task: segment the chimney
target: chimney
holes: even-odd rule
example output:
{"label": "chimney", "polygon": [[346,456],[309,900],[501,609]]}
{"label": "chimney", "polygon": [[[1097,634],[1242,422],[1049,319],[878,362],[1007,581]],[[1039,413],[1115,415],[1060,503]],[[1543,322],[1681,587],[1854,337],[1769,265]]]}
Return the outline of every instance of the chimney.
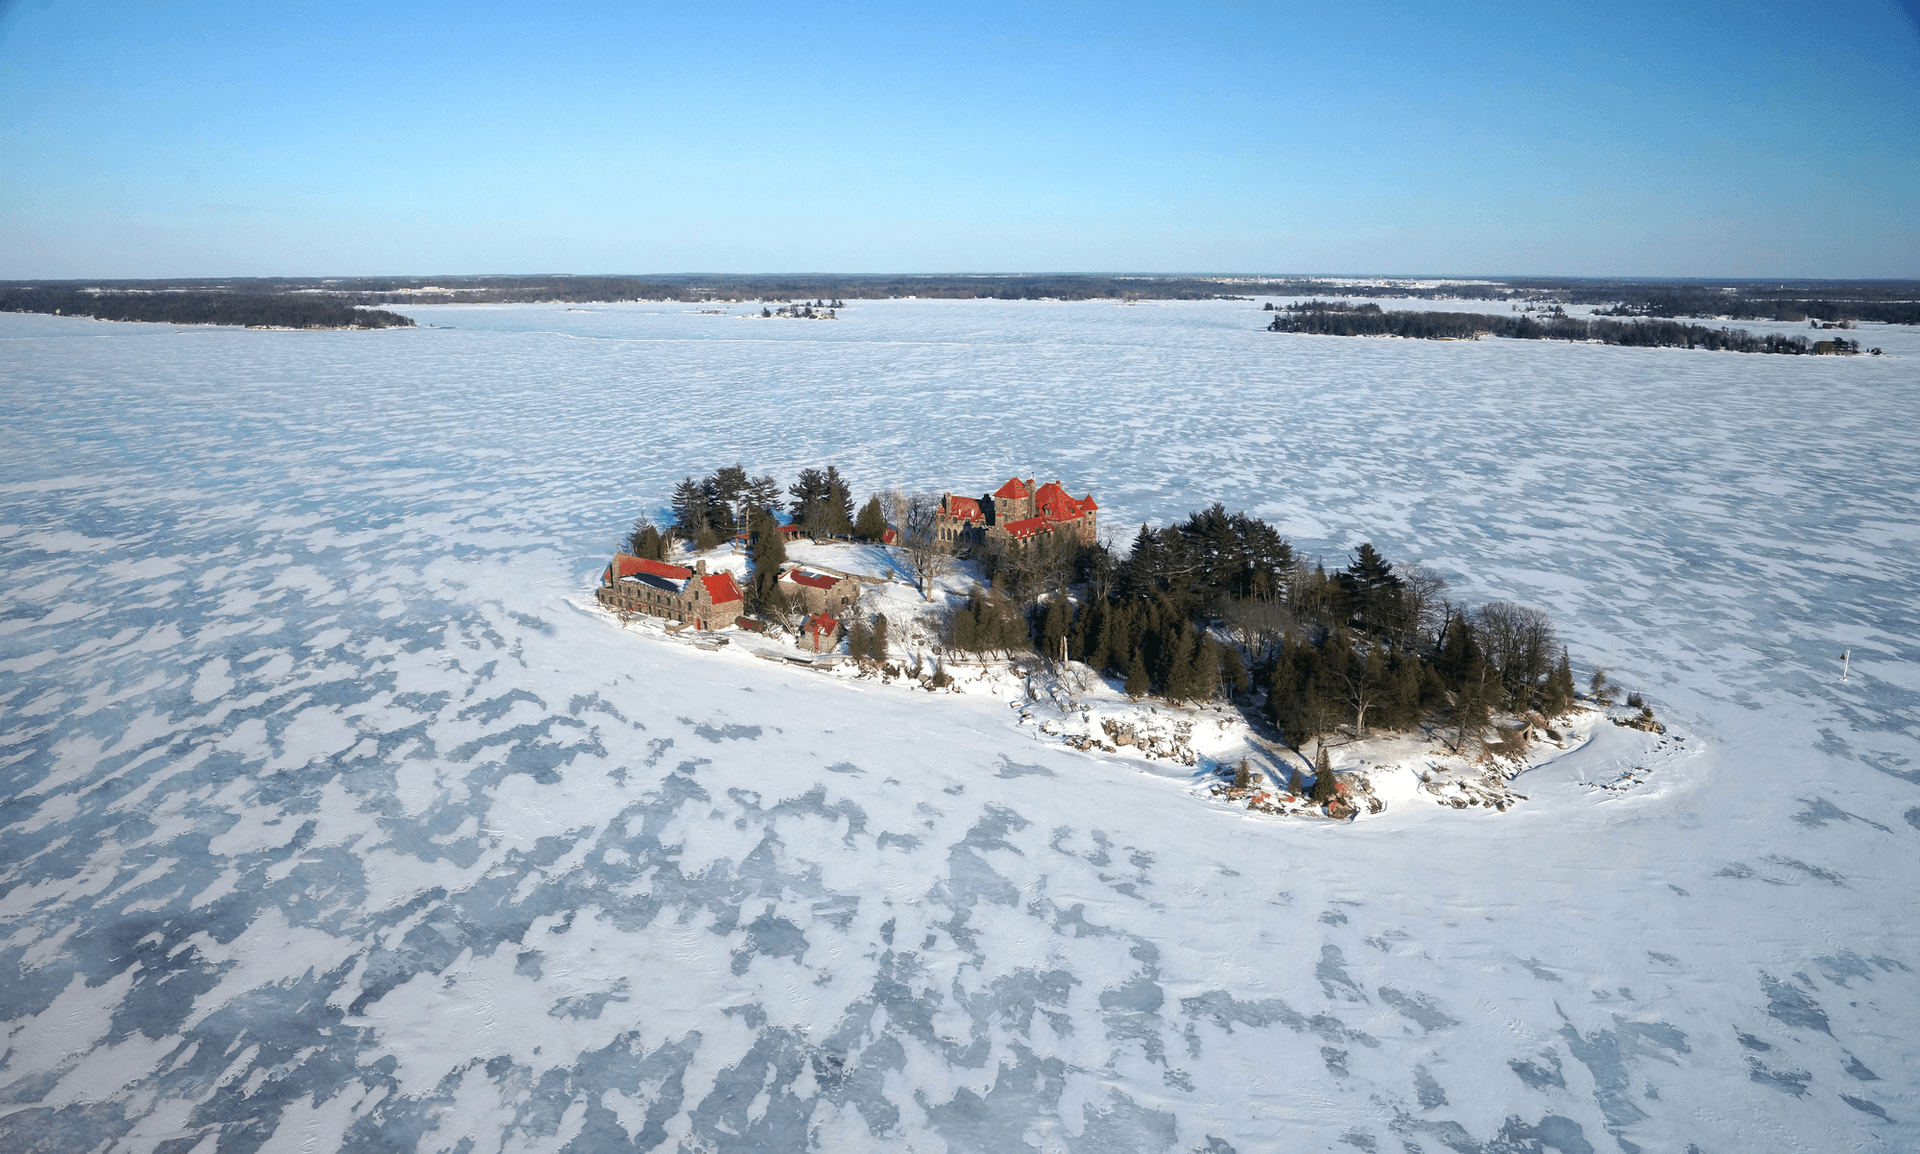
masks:
{"label": "chimney", "polygon": [[705,559],[701,559],[696,562],[695,572],[703,576],[707,574],[707,564]]}

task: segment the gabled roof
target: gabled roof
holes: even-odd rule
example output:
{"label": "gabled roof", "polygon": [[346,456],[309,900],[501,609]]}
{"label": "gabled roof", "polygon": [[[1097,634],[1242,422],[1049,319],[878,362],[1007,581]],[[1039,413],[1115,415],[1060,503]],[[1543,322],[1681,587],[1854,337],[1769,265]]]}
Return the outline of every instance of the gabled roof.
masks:
{"label": "gabled roof", "polygon": [[985,515],[977,499],[964,497],[956,497],[949,495],[947,499],[948,515],[955,518],[970,521],[985,521]]}
{"label": "gabled roof", "polygon": [[656,561],[622,554],[616,556],[613,566],[615,579],[633,576],[650,576],[675,581],[684,581],[694,575],[692,570]]}
{"label": "gabled roof", "polygon": [[1051,482],[1038,488],[1035,494],[1035,506],[1037,514],[1053,521],[1071,520],[1098,509],[1090,494],[1083,500],[1077,500],[1071,497],[1058,482]]}
{"label": "gabled roof", "polygon": [[1053,525],[1046,517],[1033,517],[1017,521],[1005,523],[1002,527],[1009,535],[1018,538],[1030,537],[1040,532],[1050,531]]}
{"label": "gabled roof", "polygon": [[788,579],[797,584],[825,590],[831,590],[841,579],[796,568],[782,575],[782,579]]}
{"label": "gabled roof", "polygon": [[742,595],[730,571],[717,574],[704,576],[702,580],[712,601],[717,604],[742,600]]}
{"label": "gabled roof", "polygon": [[995,498],[1022,499],[1030,496],[1029,491],[1020,478],[1016,477],[1011,479],[992,494]]}
{"label": "gabled roof", "polygon": [[819,613],[810,618],[807,623],[807,628],[810,632],[818,634],[836,632],[840,625],[837,619],[825,613]]}

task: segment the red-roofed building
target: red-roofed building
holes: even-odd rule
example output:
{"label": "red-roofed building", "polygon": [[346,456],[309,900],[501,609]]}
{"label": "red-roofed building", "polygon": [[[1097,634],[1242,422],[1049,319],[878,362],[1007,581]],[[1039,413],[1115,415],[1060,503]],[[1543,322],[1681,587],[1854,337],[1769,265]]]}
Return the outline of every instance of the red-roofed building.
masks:
{"label": "red-roofed building", "polygon": [[741,614],[744,608],[743,596],[731,573],[708,574],[704,559],[691,569],[618,553],[606,569],[595,597],[606,607],[620,613],[637,613],[689,623],[701,630],[721,628]]}
{"label": "red-roofed building", "polygon": [[1097,504],[1090,495],[1075,500],[1057,480],[1036,487],[1034,480],[1013,477],[991,494],[977,499],[944,494],[936,520],[936,534],[946,546],[981,545],[993,548],[1024,544],[1060,532],[1073,532],[1081,542],[1090,544],[1097,539]]}
{"label": "red-roofed building", "polygon": [[808,613],[838,613],[859,596],[859,583],[853,578],[796,567],[783,573],[779,579],[778,586],[791,605]]}
{"label": "red-roofed building", "polygon": [[840,624],[834,617],[820,612],[810,617],[803,628],[800,643],[801,647],[810,649],[816,653],[828,652],[836,647]]}

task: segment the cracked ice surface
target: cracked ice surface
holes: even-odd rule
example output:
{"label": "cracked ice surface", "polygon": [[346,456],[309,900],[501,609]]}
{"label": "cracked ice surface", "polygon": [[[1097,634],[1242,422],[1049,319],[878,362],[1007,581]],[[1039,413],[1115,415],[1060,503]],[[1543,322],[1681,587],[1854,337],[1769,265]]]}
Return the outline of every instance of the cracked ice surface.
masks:
{"label": "cracked ice surface", "polygon": [[[1438,343],[1276,336],[1246,303],[1148,305],[858,301],[831,324],[697,317],[690,306],[423,308],[411,333],[250,333],[0,315],[0,560],[0,1150],[1222,1150],[1895,1150],[1920,1144],[1915,1031],[1920,960],[1910,916],[1919,846],[1920,333],[1875,327],[1859,335],[1892,357],[1824,360],[1497,341]],[[1118,536],[1216,498],[1271,518],[1332,564],[1361,539],[1444,570],[1462,595],[1538,603],[1560,621],[1577,654],[1645,693],[1696,749],[1624,795],[1584,789],[1578,753],[1522,778],[1530,803],[1502,816],[1405,805],[1355,827],[1249,820],[1192,800],[1179,782],[1032,743],[997,702],[891,692],[638,637],[582,607],[616,534],[677,478],[737,460],[784,477],[833,460],[856,482],[981,492],[1018,469],[1093,491]]]}

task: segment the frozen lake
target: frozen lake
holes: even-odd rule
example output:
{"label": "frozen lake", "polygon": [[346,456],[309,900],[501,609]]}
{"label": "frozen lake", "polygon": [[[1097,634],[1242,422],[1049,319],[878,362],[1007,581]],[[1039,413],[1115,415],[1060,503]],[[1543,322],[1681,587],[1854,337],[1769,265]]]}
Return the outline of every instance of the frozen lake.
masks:
{"label": "frozen lake", "polygon": [[[698,315],[692,305],[404,309],[431,328],[370,333],[246,333],[0,314],[0,573],[0,1150],[394,1150],[1457,1151],[1903,1150],[1920,1146],[1920,939],[1911,917],[1920,850],[1920,331],[1870,326],[1852,335],[1889,356],[1816,359],[1502,341],[1440,343],[1270,335],[1257,305],[856,301],[831,323]],[[1553,613],[1581,671],[1604,664],[1689,739],[1635,792],[1588,790],[1578,757],[1519,781],[1532,802],[1502,816],[1401,807],[1353,827],[1249,820],[1190,798],[1178,782],[1033,744],[997,704],[860,688],[643,639],[580,607],[617,536],[683,477],[737,461],[780,476],[834,462],[855,484],[980,492],[1017,471],[1094,493],[1117,540],[1217,499],[1268,518],[1333,566],[1360,540],[1444,571],[1458,596],[1528,601]]]}

